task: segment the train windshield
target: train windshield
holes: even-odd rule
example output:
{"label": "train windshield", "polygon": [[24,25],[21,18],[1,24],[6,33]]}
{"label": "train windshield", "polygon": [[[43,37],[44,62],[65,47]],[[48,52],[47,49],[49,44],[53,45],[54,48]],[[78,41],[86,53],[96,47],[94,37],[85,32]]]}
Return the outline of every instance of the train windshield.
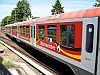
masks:
{"label": "train windshield", "polygon": [[73,49],[74,45],[74,41],[75,29],[74,25],[61,25],[60,28],[60,44],[64,46],[72,47]]}

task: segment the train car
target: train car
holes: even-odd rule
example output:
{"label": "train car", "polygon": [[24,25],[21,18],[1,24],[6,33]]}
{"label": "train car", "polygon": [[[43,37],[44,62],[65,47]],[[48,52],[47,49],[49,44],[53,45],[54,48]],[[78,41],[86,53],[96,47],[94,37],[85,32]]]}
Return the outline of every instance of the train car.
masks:
{"label": "train car", "polygon": [[[26,22],[27,25],[27,22],[31,25],[31,28],[29,28],[28,29],[30,30],[31,29],[31,33],[29,32],[29,33],[31,36],[31,43],[29,43],[30,45],[34,47],[38,50],[65,64],[69,66],[74,72],[75,74],[80,75],[100,75],[100,34],[100,8],[92,8],[94,9],[89,9],[80,11],[65,13],[60,14],[43,18],[33,19],[35,20],[27,21]],[[25,26],[26,29],[28,27],[26,25],[17,25],[17,29],[21,31],[21,27],[22,28],[24,29],[24,27]],[[24,43],[26,39],[24,39],[19,36],[17,36],[17,39],[21,39]],[[20,36],[21,34],[21,32],[20,31]],[[10,26],[9,24],[8,28]],[[20,28],[20,29],[18,28],[19,26]],[[13,35],[12,33],[11,36]],[[24,37],[24,33],[23,34]],[[24,32],[24,30],[23,31]]]}
{"label": "train car", "polygon": [[10,35],[11,33],[12,35],[12,25],[14,24],[10,24],[5,26],[6,32],[6,33]]}
{"label": "train car", "polygon": [[[22,21],[24,22],[20,22],[8,25],[4,26],[6,27],[8,31],[7,30],[7,34],[17,39],[17,41],[20,41],[21,40],[30,44],[31,44],[31,25],[32,27],[31,23],[30,23],[26,21]],[[10,29],[9,30],[9,28],[10,28]]]}
{"label": "train car", "polygon": [[18,25],[19,30],[18,28],[19,34],[19,38],[20,38],[29,42],[30,42],[30,41],[31,34],[30,36],[31,32],[30,28],[31,30],[31,25],[27,23],[23,23],[22,25]]}

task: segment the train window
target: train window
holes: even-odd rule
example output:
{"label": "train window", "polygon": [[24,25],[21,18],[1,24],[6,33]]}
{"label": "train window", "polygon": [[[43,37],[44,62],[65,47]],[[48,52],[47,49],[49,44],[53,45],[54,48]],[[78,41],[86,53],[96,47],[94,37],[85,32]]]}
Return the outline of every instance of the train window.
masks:
{"label": "train window", "polygon": [[32,38],[32,29],[33,27],[31,25],[31,35],[30,35]]}
{"label": "train window", "polygon": [[74,25],[61,25],[60,28],[60,44],[65,46],[72,47],[73,49],[74,45],[74,37],[75,29]]}
{"label": "train window", "polygon": [[94,30],[94,25],[92,24],[88,24],[86,30],[87,28],[86,33],[86,51],[90,53],[94,52],[93,51],[93,42]]}
{"label": "train window", "polygon": [[66,45],[66,25],[62,25],[61,27],[60,25],[60,42],[62,45]]}
{"label": "train window", "polygon": [[35,25],[34,27],[34,39],[35,37]]}
{"label": "train window", "polygon": [[17,27],[15,26],[12,27],[12,32],[16,32],[17,31]]}
{"label": "train window", "polygon": [[26,33],[26,36],[29,37],[30,35],[29,34],[29,30],[30,32],[29,26],[26,26],[26,31],[25,29]]}
{"label": "train window", "polygon": [[23,29],[21,25],[20,28],[20,34],[23,34]]}
{"label": "train window", "polygon": [[11,27],[9,27],[9,33],[11,33]]}
{"label": "train window", "polygon": [[11,28],[9,27],[7,27],[8,33],[11,33]]}
{"label": "train window", "polygon": [[49,42],[56,42],[56,25],[51,26],[53,25],[47,27],[48,31],[48,33],[47,31],[48,35],[47,38]]}
{"label": "train window", "polygon": [[29,33],[29,26],[26,26],[26,33]]}
{"label": "train window", "polygon": [[42,39],[43,41],[44,37],[44,26],[40,26],[38,27],[39,29],[39,39]]}
{"label": "train window", "polygon": [[27,27],[23,26],[23,34],[25,37],[26,34],[26,30],[25,32],[26,28]]}

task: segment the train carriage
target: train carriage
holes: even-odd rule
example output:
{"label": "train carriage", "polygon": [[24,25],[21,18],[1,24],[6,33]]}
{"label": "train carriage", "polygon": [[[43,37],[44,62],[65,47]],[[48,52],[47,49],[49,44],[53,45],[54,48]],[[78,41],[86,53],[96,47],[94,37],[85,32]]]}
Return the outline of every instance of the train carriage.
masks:
{"label": "train carriage", "polygon": [[[71,58],[78,60],[76,61],[81,61],[80,59],[81,51],[81,47],[82,43],[81,45],[82,39],[82,22],[64,22],[60,23],[56,23],[48,24],[50,23],[46,24],[40,24],[36,25],[37,27],[37,40],[36,44],[46,48],[55,52],[61,54],[65,56],[67,56]],[[77,55],[76,56],[76,57],[73,56]]]}
{"label": "train carriage", "polygon": [[11,28],[13,24],[10,24],[5,26],[6,32],[6,33],[11,34],[12,34],[12,33],[11,29],[13,28]]}
{"label": "train carriage", "polygon": [[[75,73],[75,74],[80,75],[99,75],[100,73],[100,52],[100,39],[99,41],[100,35],[99,37],[100,31],[100,25],[99,27],[100,21],[100,8],[94,8],[92,9],[84,10],[80,11],[65,13],[59,14],[54,16],[50,16],[42,18],[35,19],[27,21],[24,21],[27,23],[21,25],[17,25],[17,28],[20,33],[20,36],[17,36],[17,39],[19,39],[26,43],[26,41],[25,40],[29,41],[30,43],[27,43],[34,47],[38,50],[62,62],[72,68]],[[31,39],[30,40],[27,39],[30,38],[31,36]],[[9,24],[8,28],[10,26]],[[13,35],[12,33],[11,36]],[[22,38],[23,36],[24,38]]]}
{"label": "train carriage", "polygon": [[21,38],[22,39],[30,42],[30,30],[31,26],[27,24],[22,24],[24,25],[19,25],[19,34],[20,32],[19,38]]}

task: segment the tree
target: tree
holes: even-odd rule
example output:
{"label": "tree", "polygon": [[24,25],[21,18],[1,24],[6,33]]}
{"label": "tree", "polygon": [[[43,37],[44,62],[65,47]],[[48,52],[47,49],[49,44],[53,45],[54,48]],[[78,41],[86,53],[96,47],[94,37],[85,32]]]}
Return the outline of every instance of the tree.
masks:
{"label": "tree", "polygon": [[31,16],[30,4],[29,4],[27,0],[21,0],[17,3],[16,7],[17,6],[13,11],[12,9],[11,17],[12,15],[12,20],[13,22],[17,22],[25,20],[30,18]]}
{"label": "tree", "polygon": [[32,19],[41,18],[39,17],[32,17]]}
{"label": "tree", "polygon": [[65,7],[62,7],[62,2],[61,4],[60,0],[56,0],[55,4],[53,6],[52,5],[53,9],[51,9],[52,15],[61,14],[59,13],[64,13],[64,12],[63,8]]}
{"label": "tree", "polygon": [[26,0],[20,0],[17,4],[15,9],[12,10],[11,15],[12,16],[6,16],[6,17],[2,19],[1,24],[0,24],[2,27],[8,24],[9,24],[22,21],[27,19],[31,18],[31,14],[30,5],[28,1]]}
{"label": "tree", "polygon": [[20,21],[19,20],[19,15],[18,8],[15,8],[13,11],[12,9],[11,16],[12,23]]}
{"label": "tree", "polygon": [[2,27],[8,24],[11,24],[11,16],[6,16],[3,20],[2,18],[1,27]]}
{"label": "tree", "polygon": [[96,3],[92,6],[95,7],[100,7],[100,0],[96,0]]}

